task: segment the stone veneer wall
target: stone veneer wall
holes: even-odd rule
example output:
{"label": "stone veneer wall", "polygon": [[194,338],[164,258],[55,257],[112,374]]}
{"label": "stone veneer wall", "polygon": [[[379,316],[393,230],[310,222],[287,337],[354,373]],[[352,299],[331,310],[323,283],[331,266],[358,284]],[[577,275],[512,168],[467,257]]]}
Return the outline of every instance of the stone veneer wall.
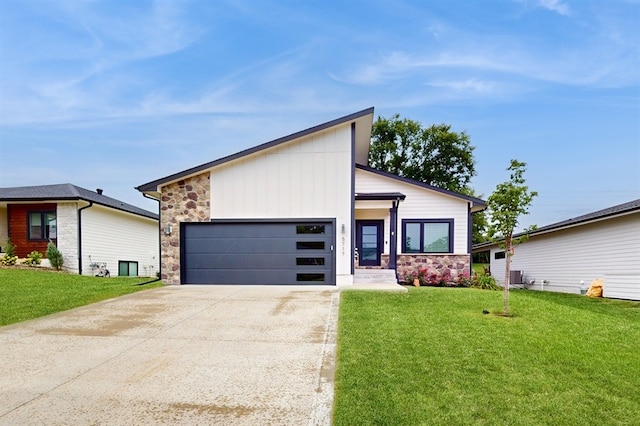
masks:
{"label": "stone veneer wall", "polygon": [[387,254],[381,254],[381,265],[379,266],[363,266],[359,265],[359,262],[357,258],[355,260],[355,268],[360,269],[388,269],[389,261],[389,255]]}
{"label": "stone veneer wall", "polygon": [[398,256],[397,261],[397,276],[400,281],[404,281],[407,274],[411,272],[415,272],[420,269],[427,268],[430,273],[436,273],[441,274],[446,268],[450,269],[453,280],[462,273],[470,274],[470,255],[429,255],[423,254],[411,255],[403,254]]}
{"label": "stone veneer wall", "polygon": [[[180,222],[207,222],[211,220],[210,205],[210,175],[208,172],[167,185],[161,189],[160,215],[161,241],[161,278],[167,284],[180,284]],[[167,225],[171,225],[173,232],[169,235],[165,235],[164,230]]]}

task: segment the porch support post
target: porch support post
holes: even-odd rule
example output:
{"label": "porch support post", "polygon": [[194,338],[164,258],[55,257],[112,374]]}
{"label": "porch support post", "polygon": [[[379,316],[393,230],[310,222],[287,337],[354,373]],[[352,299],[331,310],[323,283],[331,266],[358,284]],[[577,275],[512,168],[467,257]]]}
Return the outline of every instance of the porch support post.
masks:
{"label": "porch support post", "polygon": [[396,200],[392,202],[392,206],[390,210],[390,230],[389,253],[389,262],[388,269],[396,269],[397,261],[397,210],[400,201]]}

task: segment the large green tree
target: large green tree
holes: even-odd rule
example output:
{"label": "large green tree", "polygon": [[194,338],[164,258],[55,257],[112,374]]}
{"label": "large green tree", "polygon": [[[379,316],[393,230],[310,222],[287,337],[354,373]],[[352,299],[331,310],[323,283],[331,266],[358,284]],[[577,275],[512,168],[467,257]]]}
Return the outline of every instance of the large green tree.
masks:
{"label": "large green tree", "polygon": [[424,127],[418,122],[406,118],[402,119],[396,114],[389,118],[380,117],[373,123],[369,163],[372,167],[415,180],[453,191],[467,193],[471,190],[469,186],[471,179],[476,173],[473,152],[474,148],[470,143],[469,137],[464,131],[459,133],[452,131],[450,125],[442,124]]}
{"label": "large green tree", "polygon": [[495,190],[487,199],[490,217],[490,235],[505,251],[504,303],[504,314],[509,315],[509,291],[511,258],[514,254],[516,245],[527,240],[530,231],[537,228],[533,224],[517,237],[514,237],[514,231],[518,224],[519,217],[528,214],[533,198],[538,195],[536,191],[529,191],[524,175],[526,168],[526,163],[512,159],[507,169],[510,173],[510,179],[497,185]]}
{"label": "large green tree", "polygon": [[[473,154],[474,148],[471,144],[469,137],[464,131],[459,133],[451,130],[451,125],[442,124],[423,127],[421,123],[395,114],[390,118],[379,117],[373,124],[369,162],[371,167],[438,187],[476,197],[474,190],[470,187],[470,181],[476,173]],[[473,243],[486,241],[487,220],[483,211],[473,215]]]}

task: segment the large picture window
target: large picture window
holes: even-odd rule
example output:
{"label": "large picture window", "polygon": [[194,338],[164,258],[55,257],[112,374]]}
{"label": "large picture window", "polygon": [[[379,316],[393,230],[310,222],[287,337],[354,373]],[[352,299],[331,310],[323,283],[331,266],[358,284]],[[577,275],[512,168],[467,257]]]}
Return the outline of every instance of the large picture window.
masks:
{"label": "large picture window", "polygon": [[406,219],[402,221],[403,253],[453,253],[453,219]]}
{"label": "large picture window", "polygon": [[57,239],[57,232],[56,215],[55,211],[48,211],[46,212],[41,211],[37,212],[28,212],[28,234],[30,240],[40,240]]}

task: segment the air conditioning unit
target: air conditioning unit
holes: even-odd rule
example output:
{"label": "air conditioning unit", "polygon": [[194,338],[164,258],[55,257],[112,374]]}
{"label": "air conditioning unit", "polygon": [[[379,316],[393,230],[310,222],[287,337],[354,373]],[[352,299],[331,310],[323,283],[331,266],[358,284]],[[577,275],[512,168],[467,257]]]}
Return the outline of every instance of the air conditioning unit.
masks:
{"label": "air conditioning unit", "polygon": [[510,284],[524,284],[523,281],[523,272],[520,270],[511,270],[510,273]]}

